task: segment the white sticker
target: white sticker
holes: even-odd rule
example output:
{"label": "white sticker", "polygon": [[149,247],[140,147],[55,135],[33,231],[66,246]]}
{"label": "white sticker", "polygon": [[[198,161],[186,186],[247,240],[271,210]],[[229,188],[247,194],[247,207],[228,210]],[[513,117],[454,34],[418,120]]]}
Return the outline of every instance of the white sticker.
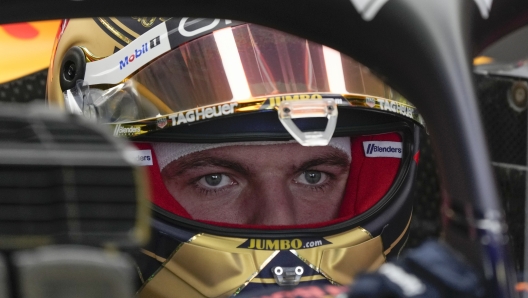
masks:
{"label": "white sticker", "polygon": [[172,126],[177,126],[177,125],[190,123],[196,121],[207,119],[224,115],[234,114],[234,108],[238,106],[238,103],[230,103],[221,105],[209,107],[183,112],[176,113],[168,116],[172,121]]}
{"label": "white sticker", "polygon": [[171,50],[165,23],[161,23],[148,31],[114,54],[103,59],[87,63],[84,79],[91,85],[102,84],[117,84],[143,66],[162,54]]}
{"label": "white sticker", "polygon": [[128,150],[130,151],[126,151],[126,159],[138,166],[152,166],[153,164],[153,160],[151,150]]}
{"label": "white sticker", "polygon": [[133,136],[140,133],[141,131],[140,127],[134,126],[124,126],[121,124],[117,124],[114,129],[114,136]]}
{"label": "white sticker", "polygon": [[367,141],[363,143],[364,151],[366,157],[383,157],[402,158],[402,142],[382,141]]}

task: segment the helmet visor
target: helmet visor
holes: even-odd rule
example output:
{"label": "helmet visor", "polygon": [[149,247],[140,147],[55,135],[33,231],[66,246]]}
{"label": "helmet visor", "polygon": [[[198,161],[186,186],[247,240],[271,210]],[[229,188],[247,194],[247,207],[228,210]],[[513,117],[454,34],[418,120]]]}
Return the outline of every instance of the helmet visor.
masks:
{"label": "helmet visor", "polygon": [[369,70],[350,58],[332,49],[298,37],[253,24],[246,24],[231,28],[226,28],[182,45],[163,56],[130,78],[146,96],[154,96],[166,105],[167,113],[230,101],[235,101],[286,93],[322,92],[341,93],[357,93],[390,98],[390,89],[371,74]]}
{"label": "helmet visor", "polygon": [[[284,94],[311,94],[306,98],[322,98],[316,93],[349,94],[364,94],[370,96],[401,101],[401,97],[371,73],[368,69],[352,59],[330,48],[283,32],[253,24],[243,24],[233,27],[227,27],[185,43],[161,56],[129,77],[125,82],[107,90],[90,88],[90,97],[93,104],[92,112],[103,122],[121,122],[134,121],[166,115],[187,110],[229,102],[252,101],[257,99]],[[73,97],[69,97],[65,91],[66,102],[74,102]],[[78,103],[80,107],[87,104]]]}

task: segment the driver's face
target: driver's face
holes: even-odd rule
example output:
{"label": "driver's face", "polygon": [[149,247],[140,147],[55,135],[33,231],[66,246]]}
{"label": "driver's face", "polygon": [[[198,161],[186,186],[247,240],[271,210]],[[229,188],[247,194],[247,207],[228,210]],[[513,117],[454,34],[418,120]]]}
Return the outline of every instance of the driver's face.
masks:
{"label": "driver's face", "polygon": [[182,157],[166,166],[162,172],[164,182],[172,196],[187,210],[194,219],[239,224],[266,225],[295,225],[322,222],[336,218],[347,181],[350,163],[346,154],[342,151],[329,146],[323,147],[304,147],[298,144],[289,144],[221,147],[198,152]]}

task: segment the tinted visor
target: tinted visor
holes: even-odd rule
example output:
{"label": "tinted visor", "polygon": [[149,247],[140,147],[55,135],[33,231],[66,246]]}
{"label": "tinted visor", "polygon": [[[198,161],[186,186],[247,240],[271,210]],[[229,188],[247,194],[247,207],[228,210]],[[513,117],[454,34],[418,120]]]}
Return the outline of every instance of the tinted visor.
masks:
{"label": "tinted visor", "polygon": [[277,94],[311,92],[357,93],[390,98],[390,89],[371,74],[369,70],[350,58],[334,50],[298,37],[253,24],[245,24],[232,28],[226,28],[182,45],[156,60],[133,76],[131,80],[139,85],[143,95],[153,95],[167,106],[170,111],[177,111],[229,101],[240,100]]}
{"label": "tinted visor", "polygon": [[[368,69],[352,59],[330,48],[283,32],[252,24],[245,24],[219,30],[183,44],[158,58],[134,74],[125,82],[107,90],[91,88],[90,97],[98,118],[104,122],[113,122],[134,121],[161,116],[181,111],[233,101],[250,100],[274,95],[308,93],[359,94],[391,99],[401,99],[397,94],[372,74]],[[66,102],[74,102],[73,98],[86,98],[86,96],[76,96],[74,89],[65,92]],[[77,99],[81,112],[86,113],[83,108],[86,104]]]}

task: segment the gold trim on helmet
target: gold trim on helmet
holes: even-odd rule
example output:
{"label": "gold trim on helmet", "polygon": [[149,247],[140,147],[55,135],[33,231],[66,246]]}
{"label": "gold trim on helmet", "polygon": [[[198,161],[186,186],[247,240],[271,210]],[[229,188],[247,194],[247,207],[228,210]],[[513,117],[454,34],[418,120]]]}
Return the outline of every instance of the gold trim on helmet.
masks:
{"label": "gold trim on helmet", "polygon": [[384,254],[387,255],[391,252],[393,248],[397,245],[405,234],[408,229],[409,228],[412,217],[412,213],[411,211],[411,215],[405,228],[401,234],[399,236],[389,247],[389,248],[384,251]]}
{"label": "gold trim on helmet", "polygon": [[166,261],[167,259],[157,255],[154,253],[145,249],[140,249],[141,253],[142,253],[152,258],[161,263],[167,262]]}
{"label": "gold trim on helmet", "polygon": [[[198,238],[180,245],[162,265],[160,269],[154,274],[138,293],[140,297],[171,297],[175,292],[184,297],[231,297],[237,295],[250,283],[260,283],[269,284],[274,283],[268,278],[256,278],[281,250],[251,249],[244,243],[250,243],[252,239],[227,237],[205,234]],[[300,281],[309,281],[326,279],[333,284],[349,284],[357,273],[364,271],[373,271],[386,260],[380,235],[374,238],[364,229],[359,227],[352,230],[334,235],[323,237],[325,244],[311,248],[285,249],[312,268],[317,274],[310,276],[302,276]],[[155,254],[147,254],[151,257],[160,260]]]}
{"label": "gold trim on helmet", "polygon": [[360,227],[363,231],[364,232],[368,234],[368,236],[369,234],[371,238],[374,238],[370,232],[365,229]]}
{"label": "gold trim on helmet", "polygon": [[86,58],[86,62],[91,62],[103,59],[106,57],[101,57],[97,56],[88,50],[86,47],[80,46],[81,49],[84,53]]}
{"label": "gold trim on helmet", "polygon": [[105,20],[103,18],[99,17],[98,19],[101,23],[104,26],[117,37],[123,41],[124,42],[128,44],[132,42],[131,40],[122,34],[117,30],[110,24]]}
{"label": "gold trim on helmet", "polygon": [[[135,38],[137,38],[141,36],[141,34],[137,32],[136,32],[124,24],[116,17],[109,17],[110,20],[116,24],[119,28]],[[133,16],[132,18],[134,19]]]}
{"label": "gold trim on helmet", "polygon": [[[423,120],[414,106],[397,101],[384,98],[358,94],[336,94],[314,93],[299,93],[297,94],[286,94],[268,97],[264,97],[234,102],[225,102],[213,105],[204,106],[197,108],[180,111],[162,116],[135,121],[116,123],[109,123],[113,126],[115,136],[133,137],[154,131],[165,129],[184,123],[191,122],[197,122],[205,119],[204,115],[208,109],[219,110],[223,109],[227,112],[222,115],[242,114],[241,113],[276,109],[281,101],[318,99],[325,98],[333,98],[339,106],[348,106],[372,109],[392,112],[404,116],[424,125]],[[157,107],[167,112],[171,109],[154,95],[144,90],[139,85],[140,93],[150,100]],[[160,120],[164,120],[168,122],[167,126],[161,127],[146,124],[155,123]],[[228,112],[223,106],[229,105],[233,108]],[[189,121],[189,115],[192,115],[192,121]],[[196,117],[193,115],[200,115]]]}
{"label": "gold trim on helmet", "polygon": [[299,255],[296,250],[291,250],[292,253],[307,265],[312,269],[317,272],[319,273],[333,285],[339,285],[339,283],[335,282],[329,275],[320,270],[320,269],[305,258]]}
{"label": "gold trim on helmet", "polygon": [[[163,268],[164,264],[166,264],[179,250],[182,246],[183,244],[192,242],[194,240],[198,237],[202,235],[203,234],[196,234],[186,242],[185,243],[181,243],[171,254],[168,259],[163,259],[165,260],[152,276],[148,278],[146,282],[142,285],[138,291],[138,293],[145,287],[152,278],[155,275]],[[148,252],[145,254],[149,256],[155,255],[153,256],[159,257],[153,253],[149,254],[147,253],[150,252],[146,250],[142,250],[142,253]]]}
{"label": "gold trim on helmet", "polygon": [[265,266],[267,266],[272,259],[281,251],[277,250],[269,256],[267,260],[262,263],[258,271],[254,272],[254,274],[247,279],[245,283],[238,288],[232,295],[232,296],[236,296],[237,295],[252,281],[253,281],[258,274],[259,272],[263,270]]}
{"label": "gold trim on helmet", "polygon": [[161,22],[165,22],[171,19],[173,17],[132,17],[132,19],[134,19],[138,21],[143,27],[148,28],[152,27],[152,26],[158,18]]}

